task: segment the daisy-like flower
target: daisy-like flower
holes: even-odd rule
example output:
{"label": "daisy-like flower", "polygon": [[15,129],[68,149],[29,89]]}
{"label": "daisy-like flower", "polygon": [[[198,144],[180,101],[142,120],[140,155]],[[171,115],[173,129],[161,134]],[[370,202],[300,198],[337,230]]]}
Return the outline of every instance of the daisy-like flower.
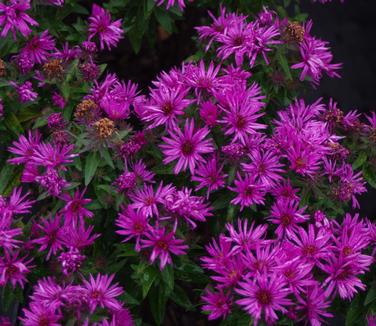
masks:
{"label": "daisy-like flower", "polygon": [[162,85],[159,88],[151,90],[150,96],[150,100],[144,107],[142,118],[142,120],[148,123],[150,128],[154,128],[161,125],[164,125],[168,128],[173,128],[176,124],[178,116],[183,116],[187,107],[194,101],[186,98],[189,90],[179,85],[174,88],[169,88]]}
{"label": "daisy-like flower", "polygon": [[256,181],[254,175],[246,174],[244,178],[238,172],[237,178],[234,182],[234,187],[227,187],[238,195],[230,203],[241,206],[241,211],[245,207],[249,207],[255,204],[264,204],[265,191],[265,187]]}
{"label": "daisy-like flower", "polygon": [[281,248],[268,243],[267,245],[257,247],[255,252],[250,251],[246,251],[244,258],[249,271],[249,276],[267,275],[274,271],[277,263],[276,259],[281,253]]}
{"label": "daisy-like flower", "polygon": [[204,163],[199,163],[199,165],[191,179],[192,181],[199,182],[199,185],[195,187],[197,191],[203,188],[207,187],[207,199],[210,193],[224,187],[225,182],[224,178],[228,175],[223,173],[223,164],[219,165],[217,157],[213,156],[210,160]]}
{"label": "daisy-like flower", "polygon": [[147,216],[141,211],[135,211],[129,206],[125,211],[119,214],[116,223],[119,229],[115,232],[125,237],[121,242],[126,242],[133,238],[137,239],[135,247],[136,251],[140,251],[141,247],[140,248],[140,243],[141,237],[145,235],[150,229],[151,231],[151,226],[149,225]]}
{"label": "daisy-like flower", "polygon": [[30,102],[34,102],[37,99],[38,95],[33,89],[32,83],[29,81],[27,81],[20,85],[14,82],[10,82],[10,85],[17,91],[19,100],[22,103]]}
{"label": "daisy-like flower", "polygon": [[87,228],[82,223],[77,226],[73,227],[66,224],[63,229],[64,235],[62,240],[65,246],[65,247],[69,248],[74,247],[72,248],[82,249],[93,244],[95,240],[100,236],[100,234],[92,233],[94,226],[92,225]]}
{"label": "daisy-like flower", "polygon": [[243,298],[236,301],[236,303],[242,306],[244,310],[248,312],[255,320],[257,322],[262,318],[262,314],[267,323],[272,323],[278,320],[277,312],[287,313],[286,307],[293,303],[287,298],[289,291],[282,276],[281,276],[274,273],[268,276],[264,275],[256,277],[254,281],[248,280],[239,283],[239,286],[236,290]]}
{"label": "daisy-like flower", "polygon": [[163,183],[161,182],[157,189],[154,192],[153,186],[145,184],[143,188],[138,188],[134,191],[129,194],[129,198],[130,198],[132,202],[129,206],[130,207],[140,211],[148,217],[152,217],[153,216],[158,217],[159,215],[158,204],[162,204],[164,202],[164,198],[168,195],[172,194],[176,189],[171,185],[163,186]]}
{"label": "daisy-like flower", "polygon": [[164,143],[160,145],[160,146],[165,157],[163,161],[166,164],[177,160],[173,173],[177,174],[182,171],[186,171],[188,167],[190,171],[193,175],[197,162],[205,161],[202,155],[210,153],[214,151],[214,147],[211,139],[205,139],[209,133],[209,129],[206,127],[199,129],[195,129],[194,122],[193,120],[186,120],[183,133],[177,126],[169,130],[169,137],[162,137]]}
{"label": "daisy-like flower", "polygon": [[45,305],[41,303],[35,302],[31,302],[29,308],[29,310],[25,308],[23,310],[24,317],[20,318],[24,326],[61,326],[61,322],[62,316],[60,312],[52,306]]}
{"label": "daisy-like flower", "polygon": [[262,185],[263,185],[267,188],[273,187],[276,183],[282,179],[281,173],[284,171],[280,168],[283,166],[279,161],[279,157],[271,150],[267,151],[257,150],[253,150],[249,155],[250,160],[251,158],[251,163],[244,163],[242,164],[244,171],[252,175],[255,175]]}
{"label": "daisy-like flower", "polygon": [[59,93],[55,91],[52,96],[51,98],[54,105],[61,109],[64,109],[66,102],[63,96]]}
{"label": "daisy-like flower", "polygon": [[[50,168],[48,168],[46,172],[42,175],[40,175],[36,174],[33,181],[37,182],[40,186],[46,190],[51,196],[55,196],[56,197],[60,195],[64,188],[66,188],[69,184],[64,178],[60,176],[58,172],[54,169]],[[36,171],[27,171],[33,174]],[[25,172],[24,174],[25,178],[26,179]],[[26,180],[24,181],[27,182]]]}
{"label": "daisy-like flower", "polygon": [[39,35],[34,36],[30,41],[29,40],[21,51],[21,55],[27,57],[34,63],[41,64],[47,61],[50,55],[48,52],[54,50],[55,46],[55,41],[51,35],[50,36],[48,30],[46,30]]}
{"label": "daisy-like flower", "polygon": [[4,256],[0,257],[0,286],[5,286],[9,281],[12,285],[14,289],[16,287],[17,283],[23,288],[26,282],[26,276],[30,271],[33,266],[30,265],[32,259],[27,260],[26,257],[19,258],[19,252],[12,252],[4,251]]}
{"label": "daisy-like flower", "polygon": [[91,218],[95,215],[91,211],[84,207],[88,204],[93,200],[86,198],[84,198],[85,190],[82,191],[76,190],[73,196],[67,193],[62,195],[60,198],[65,201],[65,205],[63,211],[67,223],[77,224],[79,220],[83,225],[85,217]]}
{"label": "daisy-like flower", "polygon": [[7,201],[3,201],[3,202],[0,208],[0,212],[2,216],[6,221],[10,222],[13,216],[17,214],[24,214],[29,213],[31,208],[35,201],[28,198],[30,194],[29,192],[22,194],[22,187],[15,187],[12,192]]}
{"label": "daisy-like flower", "polygon": [[217,242],[214,238],[211,243],[205,246],[205,248],[209,256],[202,257],[201,260],[203,263],[203,267],[211,270],[215,271],[224,266],[228,264],[232,257],[236,252],[232,247],[231,242],[221,233]]}
{"label": "daisy-like flower", "polygon": [[201,309],[205,312],[209,312],[208,320],[212,320],[220,318],[224,319],[229,315],[231,311],[232,301],[232,297],[230,293],[227,293],[220,289],[217,291],[213,291],[207,290],[201,298],[205,303]]}
{"label": "daisy-like flower", "polygon": [[314,147],[302,141],[297,141],[290,145],[289,149],[287,151],[287,157],[290,163],[290,169],[304,176],[308,176],[313,177],[318,171],[322,162],[323,153],[316,151]]}
{"label": "daisy-like flower", "polygon": [[33,293],[31,296],[32,301],[38,302],[46,306],[54,307],[55,309],[61,307],[65,298],[65,292],[63,287],[56,283],[53,277],[47,277],[39,280],[37,284],[33,287]]}
{"label": "daisy-like flower", "polygon": [[274,203],[271,209],[270,216],[269,220],[274,224],[278,225],[276,232],[279,238],[283,238],[285,235],[289,236],[293,233],[298,232],[298,224],[303,223],[308,219],[308,215],[304,214],[306,207],[299,208],[299,202],[293,200],[287,201],[279,200]]}
{"label": "daisy-like flower", "polygon": [[210,101],[206,101],[201,104],[199,113],[201,118],[205,123],[208,127],[214,127],[217,123],[218,111],[218,107]]}
{"label": "daisy-like flower", "polygon": [[48,261],[52,254],[55,255],[63,246],[64,230],[61,225],[61,215],[58,214],[57,213],[53,219],[51,215],[48,219],[43,219],[41,223],[37,225],[38,230],[42,233],[42,236],[38,238],[33,240],[33,242],[38,244],[42,247],[38,248],[40,252],[47,249],[49,250],[46,258]]}
{"label": "daisy-like flower", "polygon": [[292,187],[290,179],[288,178],[289,179],[282,181],[284,182],[276,186],[271,190],[271,194],[276,197],[277,200],[298,200],[299,198],[296,194],[299,190],[295,188]]}
{"label": "daisy-like flower", "polygon": [[152,230],[146,234],[146,239],[141,239],[141,248],[151,248],[150,262],[153,263],[158,257],[160,262],[160,267],[161,271],[167,264],[172,264],[172,259],[171,254],[178,255],[182,255],[186,253],[188,246],[184,244],[184,241],[180,239],[176,239],[174,231],[167,232],[165,228],[157,228]]}
{"label": "daisy-like flower", "polygon": [[308,233],[304,228],[300,227],[297,229],[296,233],[290,233],[289,237],[294,243],[297,249],[302,260],[320,266],[322,260],[326,260],[329,256],[333,254],[333,247],[331,244],[331,234],[327,232],[323,229],[320,229],[316,234],[314,226],[311,223],[308,227]]}
{"label": "daisy-like flower", "polygon": [[114,278],[114,275],[105,275],[97,274],[96,278],[94,279],[93,275],[90,274],[89,280],[83,280],[83,286],[86,290],[86,293],[90,310],[92,314],[99,305],[102,308],[107,308],[113,310],[120,310],[122,307],[121,303],[115,298],[119,296],[123,293],[123,289],[117,285],[119,283],[111,284]]}
{"label": "daisy-like flower", "polygon": [[215,272],[217,275],[210,277],[217,282],[220,288],[230,288],[236,286],[241,279],[242,279],[243,275],[246,270],[247,266],[244,262],[243,258],[237,255],[233,255],[227,264],[219,267]]}
{"label": "daisy-like flower", "polygon": [[2,226],[3,222],[1,220],[0,223],[0,247],[6,250],[9,250],[20,247],[18,245],[23,241],[17,240],[14,238],[23,233],[23,232],[21,228],[7,229],[3,229]]}
{"label": "daisy-like flower", "polygon": [[212,216],[210,204],[208,204],[202,196],[192,196],[192,190],[188,188],[184,188],[181,190],[176,190],[170,194],[166,195],[163,203],[167,212],[168,217],[171,217],[177,220],[182,218],[191,225],[192,229],[196,227],[196,221],[202,222],[206,221],[206,218]]}
{"label": "daisy-like flower", "polygon": [[116,47],[117,44],[122,37],[123,32],[121,19],[114,21],[111,20],[111,16],[110,12],[101,7],[93,3],[91,16],[89,18],[89,41],[96,35],[98,35],[100,42],[100,49],[103,50],[106,46],[109,51],[112,47]]}
{"label": "daisy-like flower", "polygon": [[35,164],[52,168],[56,168],[61,167],[64,171],[65,169],[64,165],[72,163],[74,158],[79,155],[72,153],[74,146],[73,144],[65,145],[45,143],[40,143],[35,149],[32,158],[32,160]]}
{"label": "daisy-like flower", "polygon": [[229,237],[226,237],[227,240],[231,242],[235,242],[235,245],[233,245],[233,249],[242,251],[245,250],[254,250],[258,247],[263,245],[267,242],[264,239],[267,229],[267,225],[259,225],[255,227],[254,223],[253,221],[248,228],[248,219],[243,219],[245,220],[238,219],[237,229],[231,224],[226,224],[226,228],[229,233]]}
{"label": "daisy-like flower", "polygon": [[259,112],[264,106],[266,104],[260,101],[265,97],[260,95],[261,89],[257,84],[253,84],[250,89],[244,91],[234,92],[230,92],[225,95],[224,101],[220,105],[225,116],[219,121],[224,125],[225,135],[231,135],[233,143],[239,140],[245,145],[248,136],[254,134],[261,129],[265,129],[266,125],[258,123],[255,121],[264,114]]}
{"label": "daisy-like flower", "polygon": [[[186,0],[153,0],[158,4],[156,5],[160,6],[166,2],[166,8],[169,9],[174,6],[175,6],[175,1],[181,10],[183,11],[184,10],[186,5],[185,2]],[[194,0],[188,0],[188,1],[192,2]]]}
{"label": "daisy-like flower", "polygon": [[296,297],[298,301],[298,309],[303,315],[300,320],[309,321],[311,325],[319,326],[324,323],[324,318],[329,318],[334,316],[326,310],[330,307],[330,302],[327,297],[324,291],[320,288],[317,282],[315,285],[307,288],[304,296],[297,295]]}
{"label": "daisy-like flower", "polygon": [[28,15],[25,12],[31,8],[30,0],[25,0],[21,1],[15,0],[11,0],[6,3],[2,2],[0,4],[0,26],[2,30],[0,36],[4,38],[7,36],[9,31],[13,34],[13,38],[16,39],[16,32],[18,31],[25,37],[29,36],[32,31],[28,25],[34,26],[38,26],[38,23]]}

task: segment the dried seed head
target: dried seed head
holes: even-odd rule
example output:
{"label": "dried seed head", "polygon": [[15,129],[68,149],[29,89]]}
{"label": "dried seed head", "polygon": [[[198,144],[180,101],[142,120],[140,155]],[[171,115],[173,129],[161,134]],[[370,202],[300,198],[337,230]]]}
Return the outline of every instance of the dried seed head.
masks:
{"label": "dried seed head", "polygon": [[285,30],[285,36],[288,41],[291,42],[301,43],[302,42],[304,38],[305,30],[303,26],[297,22],[289,22]]}
{"label": "dried seed head", "polygon": [[62,79],[64,74],[64,68],[60,59],[51,59],[51,60],[44,64],[43,67],[43,71],[48,79],[50,80],[55,79]]}
{"label": "dried seed head", "polygon": [[1,58],[0,61],[0,77],[4,77],[6,74],[6,67],[5,63]]}
{"label": "dried seed head", "polygon": [[99,138],[104,139],[111,137],[115,130],[115,123],[111,120],[107,118],[102,118],[94,123],[93,125],[99,137]]}
{"label": "dried seed head", "polygon": [[86,99],[77,105],[74,115],[76,119],[80,122],[89,123],[98,118],[99,111],[99,107],[98,106],[94,101],[90,99]]}

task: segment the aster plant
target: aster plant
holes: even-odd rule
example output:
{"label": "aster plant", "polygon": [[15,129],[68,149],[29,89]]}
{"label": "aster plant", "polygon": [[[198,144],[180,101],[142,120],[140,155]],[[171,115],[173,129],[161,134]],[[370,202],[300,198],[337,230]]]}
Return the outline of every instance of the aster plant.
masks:
{"label": "aster plant", "polygon": [[[319,87],[322,78],[341,78],[341,66],[332,55],[329,43],[312,32],[313,22],[291,1],[220,1],[192,0],[108,1],[103,3],[69,0],[8,0],[0,3],[0,140],[1,147],[0,194],[0,324],[34,326],[85,325],[89,326],[180,325],[181,317],[204,325],[209,320],[218,325],[323,325],[335,317],[345,319],[347,325],[365,325],[373,322],[376,313],[375,260],[376,225],[372,216],[362,216],[360,196],[376,186],[376,114],[343,109],[333,98],[321,98],[310,102],[304,99],[304,88]],[[185,18],[191,12],[199,14],[200,23],[193,27],[195,47],[181,63],[159,73],[145,88],[130,80],[123,80],[108,58],[130,45],[136,53],[179,31]]]}

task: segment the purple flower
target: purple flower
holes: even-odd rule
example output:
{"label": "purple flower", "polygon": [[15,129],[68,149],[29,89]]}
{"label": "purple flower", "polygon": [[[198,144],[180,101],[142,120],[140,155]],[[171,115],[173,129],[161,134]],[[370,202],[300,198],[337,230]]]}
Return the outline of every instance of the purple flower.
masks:
{"label": "purple flower", "polygon": [[227,187],[232,191],[237,193],[237,196],[230,203],[241,206],[241,211],[245,207],[249,207],[255,204],[264,204],[265,191],[265,187],[261,184],[255,181],[255,175],[246,174],[244,178],[238,172],[237,178],[234,182],[234,187]]}
{"label": "purple flower", "polygon": [[231,310],[232,302],[232,298],[230,292],[226,293],[221,289],[215,292],[207,290],[201,298],[205,303],[202,308],[202,310],[209,313],[208,319],[211,320],[217,319],[222,317],[224,319],[230,314]]}
{"label": "purple flower", "polygon": [[56,170],[52,168],[48,168],[44,174],[43,175],[39,175],[35,177],[35,181],[46,190],[51,195],[56,197],[60,195],[64,188],[68,186],[69,185],[67,181],[62,177],[59,174]]}
{"label": "purple flower", "polygon": [[91,314],[95,311],[96,307],[99,306],[102,308],[107,308],[113,310],[120,310],[122,307],[120,302],[115,298],[123,293],[122,287],[119,287],[117,283],[111,285],[114,275],[105,275],[97,274],[96,278],[94,279],[93,275],[90,274],[89,281],[83,279],[83,285],[86,290],[86,293]]}
{"label": "purple flower", "polygon": [[65,109],[64,108],[66,104],[65,100],[63,96],[57,92],[54,92],[52,96],[52,100],[53,104],[61,109]]}
{"label": "purple flower", "polygon": [[200,107],[200,111],[199,111],[201,119],[203,120],[208,127],[214,127],[217,123],[218,111],[218,107],[210,101],[206,101],[208,102],[203,102]]}
{"label": "purple flower", "polygon": [[284,313],[287,312],[286,306],[293,304],[287,297],[289,293],[288,288],[287,288],[282,276],[278,276],[274,273],[269,276],[263,275],[255,278],[254,281],[248,280],[239,283],[239,287],[235,290],[243,297],[235,302],[240,305],[258,322],[263,314],[264,318],[267,323],[272,323],[278,320],[276,312],[280,311]]}
{"label": "purple flower", "polygon": [[55,41],[51,35],[50,36],[48,30],[46,30],[39,35],[34,36],[30,41],[28,41],[21,51],[21,55],[26,57],[30,59],[34,64],[36,63],[41,64],[47,61],[50,55],[48,51],[52,51],[55,47]]}
{"label": "purple flower", "polygon": [[219,165],[217,157],[213,156],[211,159],[204,163],[199,163],[199,165],[191,179],[192,181],[199,182],[199,186],[196,186],[196,191],[197,191],[205,187],[207,188],[207,199],[210,193],[224,187],[225,183],[225,179],[228,175],[223,173],[223,164]]}
{"label": "purple flower", "polygon": [[219,121],[224,125],[225,135],[232,135],[232,142],[239,140],[245,145],[248,136],[254,134],[258,130],[266,128],[266,125],[258,123],[255,121],[264,114],[259,112],[260,110],[265,104],[261,100],[265,97],[260,94],[261,89],[257,84],[253,84],[249,90],[238,92],[229,92],[225,97],[224,103],[220,104],[225,116]]}
{"label": "purple flower", "polygon": [[121,242],[126,242],[133,238],[137,239],[136,240],[136,245],[135,247],[136,251],[140,251],[141,248],[140,245],[141,236],[145,236],[147,232],[151,229],[151,227],[148,222],[148,217],[141,211],[135,211],[129,206],[124,212],[119,214],[115,224],[121,229],[115,232],[125,237]]}
{"label": "purple flower", "polygon": [[175,88],[168,88],[164,86],[161,86],[157,89],[152,89],[150,94],[151,100],[144,106],[144,110],[141,119],[149,124],[149,128],[154,128],[160,125],[164,125],[168,128],[172,128],[176,126],[178,116],[183,116],[185,112],[185,108],[189,106],[194,100],[187,99],[188,89],[179,86]]}
{"label": "purple flower", "polygon": [[122,37],[123,32],[121,19],[115,21],[111,21],[111,16],[109,12],[96,4],[93,4],[91,16],[89,18],[89,41],[96,35],[98,35],[100,42],[100,49],[103,50],[106,46],[109,50],[117,44]]}
{"label": "purple flower", "polygon": [[55,309],[59,308],[63,305],[63,301],[65,298],[65,289],[56,283],[53,277],[47,277],[39,280],[37,284],[33,287],[33,293],[30,298],[35,302],[41,303],[42,305],[47,306],[54,307]]}
{"label": "purple flower", "polygon": [[26,282],[26,275],[30,272],[30,268],[35,267],[30,265],[32,259],[26,260],[26,257],[19,258],[19,252],[12,252],[5,251],[4,256],[0,257],[0,286],[5,286],[9,281],[12,285],[14,289],[16,287],[17,283],[23,288]]}
{"label": "purple flower", "polygon": [[66,223],[70,223],[75,226],[79,222],[83,225],[85,217],[91,218],[95,215],[91,211],[84,207],[88,204],[93,200],[86,198],[84,198],[85,190],[82,191],[76,190],[72,197],[69,193],[64,194],[60,197],[65,203],[63,211],[65,217]]}
{"label": "purple flower", "polygon": [[2,29],[0,36],[4,38],[6,37],[9,31],[13,34],[13,38],[16,39],[16,34],[17,30],[25,37],[29,36],[32,31],[28,25],[34,26],[38,26],[38,23],[28,15],[25,12],[31,8],[30,0],[25,0],[21,1],[15,0],[10,0],[7,4],[3,3],[0,3],[0,25]]}
{"label": "purple flower", "polygon": [[38,326],[42,325],[47,326],[61,326],[60,320],[63,319],[61,313],[52,306],[44,305],[40,303],[32,302],[34,303],[30,303],[29,310],[25,308],[23,310],[24,317],[20,318],[20,319],[25,326]]}
{"label": "purple flower", "polygon": [[[175,3],[176,1],[178,5],[181,10],[184,10],[186,5],[185,6],[185,2],[186,0],[153,0],[158,3],[157,4],[158,6],[162,5],[165,1],[167,2],[166,4],[166,8],[169,9],[175,5]],[[188,0],[188,1],[192,2],[194,0]]]}
{"label": "purple flower", "polygon": [[152,250],[150,257],[150,262],[153,263],[158,257],[160,262],[160,267],[161,271],[167,264],[172,264],[171,254],[177,255],[181,255],[186,254],[186,250],[188,249],[188,246],[184,244],[184,241],[180,239],[176,239],[174,231],[167,232],[165,228],[157,228],[152,230],[146,234],[146,239],[141,239],[141,248],[151,248]]}
{"label": "purple flower", "polygon": [[19,100],[22,103],[30,102],[34,102],[37,98],[39,94],[35,92],[32,87],[32,83],[30,81],[26,81],[26,82],[20,85],[18,85],[14,82],[10,82],[10,85],[14,87],[18,94]]}
{"label": "purple flower", "polygon": [[298,224],[303,223],[308,219],[308,215],[304,214],[306,207],[299,208],[299,202],[294,200],[290,201],[279,200],[275,202],[271,208],[270,216],[269,220],[274,224],[278,225],[276,232],[279,238],[281,238],[286,235],[289,236],[297,231],[298,231]]}
{"label": "purple flower", "polygon": [[72,153],[75,145],[55,145],[48,143],[41,143],[36,146],[33,154],[32,159],[35,164],[51,168],[60,168],[65,171],[64,165],[72,163],[74,158],[79,155]]}
{"label": "purple flower", "polygon": [[95,240],[101,235],[99,234],[91,234],[93,230],[94,226],[92,225],[85,229],[85,227],[82,223],[77,226],[73,226],[65,224],[63,230],[64,233],[62,241],[67,248],[73,248],[82,249],[93,244]]}
{"label": "purple flower", "polygon": [[201,260],[203,263],[203,267],[211,270],[215,271],[228,264],[232,257],[237,251],[232,248],[231,242],[222,234],[220,233],[218,243],[214,238],[210,244],[205,246],[205,248],[209,256],[202,257]]}
{"label": "purple flower", "polygon": [[4,229],[2,225],[1,226],[2,222],[0,222],[0,247],[4,249],[9,251],[9,250],[20,247],[19,246],[19,245],[22,241],[14,239],[15,237],[20,235],[23,233],[21,228],[8,229]]}
{"label": "purple flower", "polygon": [[67,123],[64,119],[61,112],[56,112],[58,113],[52,113],[48,116],[47,120],[49,129],[53,129],[60,130],[65,128]]}
{"label": "purple flower", "polygon": [[160,146],[165,157],[163,161],[166,164],[176,160],[178,161],[174,169],[174,173],[177,174],[182,171],[186,171],[189,166],[190,173],[194,174],[194,172],[197,162],[203,162],[204,160],[202,155],[213,152],[214,148],[211,139],[205,139],[209,132],[208,128],[195,129],[194,122],[193,120],[185,120],[184,133],[176,126],[169,131],[170,138],[162,137],[162,138],[165,143],[160,145]]}
{"label": "purple flower", "polygon": [[67,252],[62,252],[58,258],[58,259],[61,264],[63,274],[65,275],[69,275],[79,270],[83,261],[87,258],[83,255],[81,255],[80,251],[76,248],[71,247]]}

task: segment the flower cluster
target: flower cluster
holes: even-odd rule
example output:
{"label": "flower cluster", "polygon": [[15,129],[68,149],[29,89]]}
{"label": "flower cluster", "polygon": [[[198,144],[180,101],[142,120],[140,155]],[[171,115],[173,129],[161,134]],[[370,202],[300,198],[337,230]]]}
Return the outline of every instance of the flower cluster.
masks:
{"label": "flower cluster", "polygon": [[[202,309],[209,312],[209,319],[224,318],[229,315],[235,304],[245,310],[254,320],[256,324],[263,319],[268,324],[272,324],[284,317],[296,322],[304,320],[313,325],[321,325],[325,319],[333,316],[329,310],[331,302],[337,295],[342,299],[352,299],[357,292],[366,288],[359,276],[366,273],[373,262],[373,256],[366,254],[368,247],[376,245],[372,236],[375,225],[359,219],[358,215],[352,216],[347,214],[341,223],[328,219],[321,211],[316,211],[312,219],[305,227],[299,226],[293,231],[288,233],[282,238],[268,237],[268,225],[249,223],[247,219],[239,219],[236,225],[226,224],[227,233],[220,236],[205,248],[208,255],[202,258],[203,267],[213,272],[214,289],[207,289],[202,298],[205,303]],[[286,214],[283,221],[290,219]]]}

